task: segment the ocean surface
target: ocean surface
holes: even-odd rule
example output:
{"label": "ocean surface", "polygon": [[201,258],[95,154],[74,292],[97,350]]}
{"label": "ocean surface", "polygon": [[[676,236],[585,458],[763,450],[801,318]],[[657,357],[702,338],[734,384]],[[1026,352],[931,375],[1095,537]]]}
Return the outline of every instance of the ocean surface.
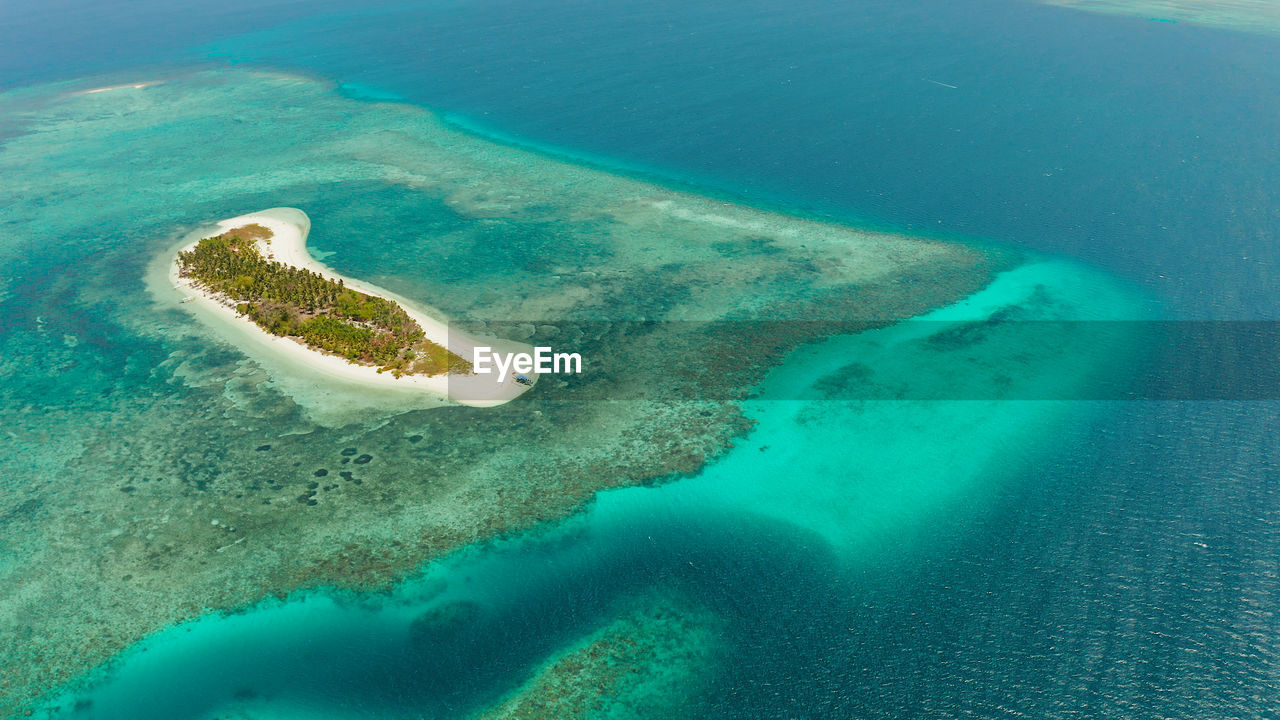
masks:
{"label": "ocean surface", "polygon": [[[948,349],[947,323],[1007,318],[1150,329],[1157,318],[1171,337],[1212,337],[1228,357],[1280,321],[1280,41],[1276,37],[1075,11],[1010,0],[655,2],[238,3],[216,4],[133,3],[125,10],[72,1],[0,10],[0,140],[27,132],[12,111],[53,84],[88,76],[124,83],[191,72],[266,68],[326,79],[348,99],[425,105],[465,132],[657,182],[784,212],[930,237],[969,238],[1025,250],[1033,257],[966,301],[918,321],[803,348],[772,372],[746,410],[756,429],[702,472],[668,484],[604,492],[586,512],[561,523],[460,550],[384,594],[312,591],[163,630],[51,703],[50,717],[143,718],[457,717],[481,711],[525,682],[550,656],[600,627],[618,601],[658,589],[723,621],[700,691],[669,708],[635,705],[629,717],[856,718],[951,717],[1266,717],[1280,693],[1280,485],[1273,456],[1280,445],[1280,390],[1239,376],[1223,391],[1188,402],[1178,377],[1144,375],[1141,342],[1111,354],[1110,376],[1137,376],[1134,395],[1074,393],[1075,370],[1094,372],[1090,352],[1044,330],[967,340],[964,364]],[[136,299],[151,250],[131,247],[128,233],[167,232],[191,220],[295,202],[333,230],[316,240],[341,272],[424,293],[433,286],[350,232],[363,218],[407,217],[446,233],[450,215],[415,208],[383,186],[331,178],[308,188],[305,167],[225,213],[201,199],[214,180],[183,175],[180,157],[60,157],[56,148],[0,181],[25,214],[5,216],[0,245],[6,264],[0,342],[24,370],[6,365],[0,411],[15,434],[0,487],[40,486],[61,458],[82,451],[65,429],[187,390],[156,375],[173,348],[96,307]],[[49,190],[50,173],[89,172],[123,208],[134,161],[166,169],[139,188],[179,187],[187,203],[142,220],[95,198]],[[879,386],[922,390],[926,400],[869,400],[848,387],[852,357],[876,367]],[[301,141],[283,124],[226,153],[282,153]],[[183,127],[158,125],[131,133],[169,147]],[[498,274],[511,257],[496,253],[476,261]],[[101,278],[105,267],[128,270],[129,284]],[[25,522],[21,508],[3,508],[0,523]],[[24,560],[0,545],[0,571]],[[1266,358],[1240,357],[1239,367],[1266,367]]]}

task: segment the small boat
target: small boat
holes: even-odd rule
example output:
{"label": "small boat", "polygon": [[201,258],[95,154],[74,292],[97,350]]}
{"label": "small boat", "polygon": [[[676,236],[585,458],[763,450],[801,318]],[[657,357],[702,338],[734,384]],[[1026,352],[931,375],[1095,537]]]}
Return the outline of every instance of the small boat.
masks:
{"label": "small boat", "polygon": [[194,300],[194,296],[187,296],[178,301],[181,303],[186,303],[191,301]]}
{"label": "small boat", "polygon": [[526,376],[521,374],[517,374],[514,378],[517,383],[528,386],[533,386],[533,381]]}

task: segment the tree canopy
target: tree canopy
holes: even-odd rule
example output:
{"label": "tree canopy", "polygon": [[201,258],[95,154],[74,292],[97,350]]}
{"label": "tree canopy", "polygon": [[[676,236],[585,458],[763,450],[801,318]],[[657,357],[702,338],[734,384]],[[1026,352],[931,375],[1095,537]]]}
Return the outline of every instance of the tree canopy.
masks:
{"label": "tree canopy", "polygon": [[298,337],[311,347],[340,356],[354,363],[371,365],[399,374],[470,373],[470,363],[426,338],[420,325],[393,301],[347,288],[341,280],[333,281],[313,271],[288,265],[263,257],[254,240],[269,240],[270,231],[259,225],[250,225],[199,241],[191,250],[180,252],[178,260],[181,276],[191,278],[206,288],[235,302],[237,310],[274,335]]}

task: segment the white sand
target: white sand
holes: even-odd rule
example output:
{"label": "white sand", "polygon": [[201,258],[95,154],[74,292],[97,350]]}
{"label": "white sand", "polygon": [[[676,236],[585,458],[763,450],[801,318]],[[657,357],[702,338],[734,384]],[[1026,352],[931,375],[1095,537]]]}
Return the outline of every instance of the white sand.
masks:
{"label": "white sand", "polygon": [[155,82],[139,82],[141,83],[126,84],[102,87],[81,91],[78,94],[84,95],[101,93],[125,89],[143,89],[159,83]]}
{"label": "white sand", "polygon": [[[285,365],[300,363],[331,381],[380,389],[394,389],[426,394],[461,404],[479,407],[501,405],[530,389],[509,377],[499,379],[491,375],[439,375],[435,376],[407,375],[397,378],[389,372],[380,373],[372,366],[354,364],[343,358],[308,347],[298,340],[272,335],[248,318],[238,315],[230,303],[197,286],[191,279],[179,277],[177,261],[170,261],[169,279],[174,286],[193,299],[183,306],[193,310],[203,309],[246,329],[256,340],[286,361]],[[391,292],[370,284],[342,276],[313,258],[306,251],[305,244],[311,221],[302,211],[291,208],[274,208],[217,222],[217,231],[198,234],[203,238],[254,223],[272,230],[273,238],[258,242],[258,249],[273,260],[292,266],[309,269],[335,281],[341,278],[347,288],[396,301],[420,326],[428,339],[469,360],[473,360],[475,346],[490,346],[505,352],[531,352],[531,348],[522,344],[494,338],[477,338],[449,330],[447,322]],[[199,242],[199,238],[182,247],[182,251],[189,250]],[[537,382],[537,374],[529,374],[530,379]]]}

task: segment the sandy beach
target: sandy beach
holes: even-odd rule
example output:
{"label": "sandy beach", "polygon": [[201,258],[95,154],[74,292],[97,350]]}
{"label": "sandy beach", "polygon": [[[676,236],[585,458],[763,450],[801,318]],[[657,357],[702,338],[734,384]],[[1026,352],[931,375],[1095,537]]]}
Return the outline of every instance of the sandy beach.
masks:
{"label": "sandy beach", "polygon": [[[279,355],[286,365],[303,365],[326,379],[350,385],[422,393],[461,404],[479,407],[502,405],[530,388],[508,376],[496,381],[492,375],[404,375],[398,378],[389,372],[381,373],[373,366],[354,364],[343,358],[311,348],[294,338],[272,335],[248,318],[238,315],[230,302],[216,297],[188,278],[180,277],[176,261],[170,261],[169,279],[172,285],[190,299],[181,305],[206,321],[210,314],[244,329],[257,345]],[[468,360],[473,360],[475,346],[489,346],[508,352],[528,352],[532,349],[520,343],[493,338],[476,338],[450,329],[447,322],[402,297],[371,284],[343,276],[310,256],[305,246],[311,222],[303,211],[292,208],[274,208],[219,221],[213,231],[197,233],[200,237],[184,245],[179,251],[190,250],[203,238],[248,225],[257,224],[270,229],[272,238],[256,243],[263,256],[285,264],[314,271],[331,280],[342,280],[346,287],[395,301],[420,325],[427,339]],[[226,327],[226,322],[215,322],[219,326]],[[536,383],[536,373],[529,377]]]}

